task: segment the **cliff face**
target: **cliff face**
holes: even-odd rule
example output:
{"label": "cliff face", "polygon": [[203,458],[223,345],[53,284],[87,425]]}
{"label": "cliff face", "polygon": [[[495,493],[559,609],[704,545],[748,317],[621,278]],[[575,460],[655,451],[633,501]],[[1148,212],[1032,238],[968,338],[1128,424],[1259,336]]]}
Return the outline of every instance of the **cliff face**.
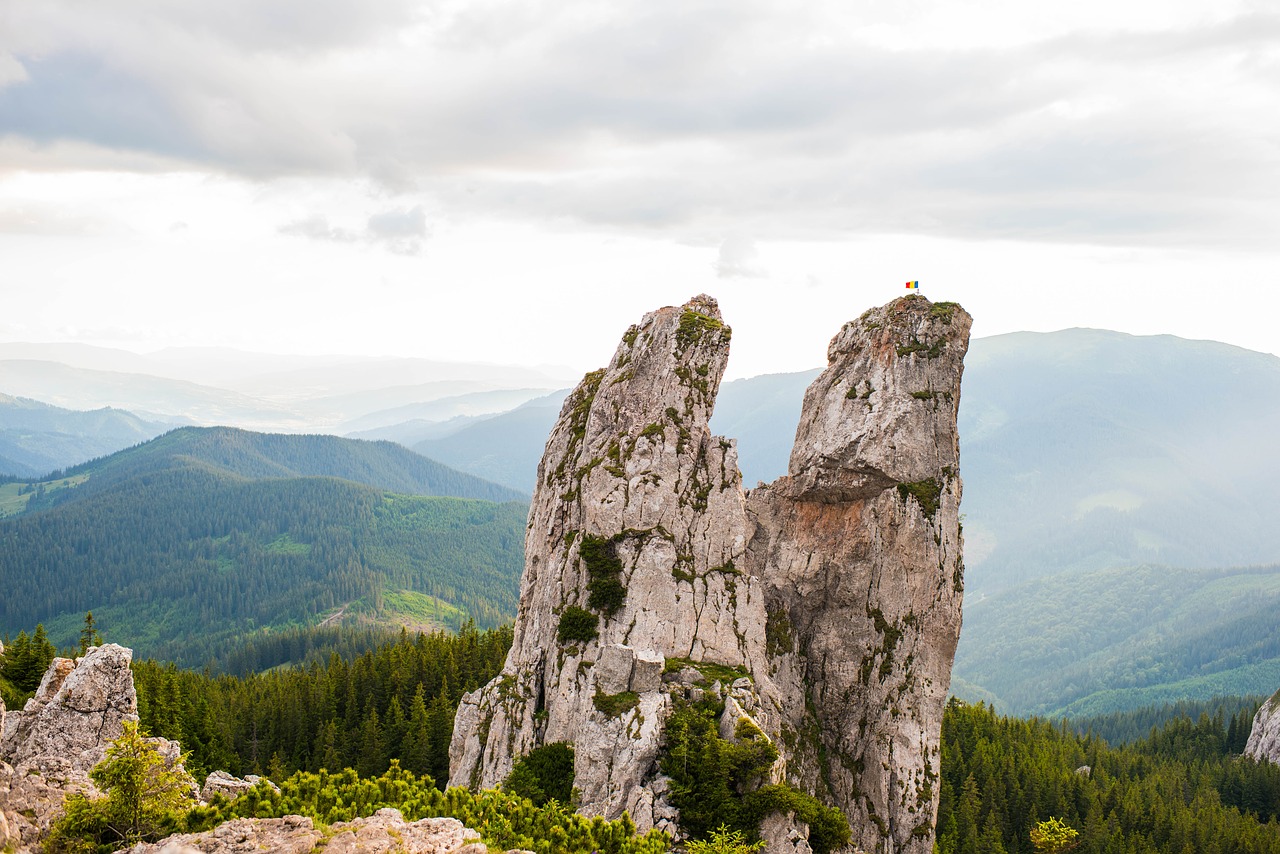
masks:
{"label": "cliff face", "polygon": [[1260,707],[1255,717],[1244,753],[1258,761],[1267,761],[1280,766],[1280,693],[1276,693]]}
{"label": "cliff face", "polygon": [[[525,544],[526,559],[513,647],[501,676],[459,706],[451,752],[451,781],[486,788],[502,783],[516,759],[542,743],[569,742],[575,746],[575,784],[582,792],[582,811],[616,818],[627,810],[642,828],[664,824],[675,816],[653,788],[663,724],[673,702],[660,679],[667,658],[736,663],[764,659],[763,637],[751,630],[764,622],[761,590],[737,569],[749,538],[734,444],[711,436],[706,424],[728,356],[729,329],[722,324],[714,301],[700,297],[681,308],[668,307],[652,313],[628,330],[608,367],[588,375],[566,401],[540,465]],[[636,693],[635,712],[615,716],[596,708],[596,698]]]}
{"label": "cliff face", "polygon": [[774,741],[781,755],[772,773],[847,811],[857,845],[869,851],[931,852],[941,716],[958,629],[961,586],[956,408],[970,318],[957,307],[908,296],[846,325],[831,343],[829,367],[807,392],[788,477],[744,494],[732,441],[711,436],[707,424],[727,359],[730,334],[713,299],[701,296],[682,307],[654,311],[628,330],[607,369],[588,375],[567,401],[548,441],[531,509],[515,641],[502,675],[461,703],[451,747],[451,781],[481,786],[499,785],[519,758],[542,744],[571,742],[583,811],[613,818],[628,810],[639,827],[676,828],[658,763],[665,721],[691,681],[673,674],[689,662],[722,664],[750,674],[726,687],[726,718],[747,717]]}
{"label": "cliff face", "polygon": [[752,575],[765,582],[771,665],[785,715],[780,727],[788,752],[788,776],[804,789],[845,809],[856,842],[867,850],[930,852],[938,802],[939,732],[960,625],[963,573],[958,513],[961,493],[956,415],[970,319],[959,307],[906,297],[845,325],[829,346],[829,367],[808,389],[787,476],[749,494],[748,511],[757,525],[748,554]]}

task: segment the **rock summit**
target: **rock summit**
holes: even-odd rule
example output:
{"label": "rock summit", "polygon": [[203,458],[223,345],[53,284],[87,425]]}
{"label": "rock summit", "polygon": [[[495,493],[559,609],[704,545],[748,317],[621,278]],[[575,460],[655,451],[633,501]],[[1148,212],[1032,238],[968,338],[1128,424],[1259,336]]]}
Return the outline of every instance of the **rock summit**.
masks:
{"label": "rock summit", "polygon": [[[711,435],[708,423],[728,357],[731,332],[710,296],[652,312],[626,331],[608,367],[588,374],[567,399],[546,446],[530,511],[514,644],[500,677],[462,700],[450,749],[452,783],[483,787],[501,785],[518,760],[540,746],[564,741],[574,747],[574,782],[583,812],[615,819],[627,811],[642,831],[654,826],[678,833],[678,815],[660,767],[667,722],[677,705],[710,690],[723,700],[722,736],[731,739],[743,720],[772,740],[780,756],[761,783],[786,783],[845,811],[855,847],[864,851],[930,854],[937,808],[940,726],[959,629],[963,580],[957,411],[971,317],[958,306],[912,295],[871,310],[840,328],[828,350],[829,365],[806,392],[788,474],[768,486],[743,490],[734,441]],[[770,817],[762,831],[772,851],[808,851],[804,829],[784,815]]]}

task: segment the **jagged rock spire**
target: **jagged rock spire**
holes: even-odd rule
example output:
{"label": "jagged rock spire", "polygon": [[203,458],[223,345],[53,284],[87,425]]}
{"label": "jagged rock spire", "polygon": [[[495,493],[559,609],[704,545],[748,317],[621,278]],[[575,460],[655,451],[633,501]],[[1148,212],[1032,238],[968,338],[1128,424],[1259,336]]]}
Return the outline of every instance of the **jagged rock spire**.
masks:
{"label": "jagged rock spire", "polygon": [[783,743],[788,745],[788,776],[802,788],[844,809],[851,822],[855,842],[866,851],[930,853],[938,803],[941,720],[959,631],[963,581],[957,417],[961,378],[971,319],[960,307],[909,295],[846,324],[830,343],[828,367],[807,390],[787,477],[751,493],[747,510],[757,525],[747,559],[753,575],[766,582],[774,677],[784,710]]}
{"label": "jagged rock spire", "polygon": [[962,580],[958,510],[960,488],[955,420],[970,318],[960,307],[912,296],[871,311],[843,327],[829,347],[829,366],[807,392],[788,476],[768,487],[742,492],[734,442],[710,435],[707,425],[727,359],[730,335],[712,298],[699,295],[684,306],[659,309],[628,330],[608,367],[587,375],[567,400],[547,444],[530,513],[514,645],[500,677],[462,700],[451,747],[451,783],[490,786],[502,783],[517,758],[546,743],[572,742],[583,811],[613,818],[628,810],[639,827],[674,827],[657,759],[678,683],[663,682],[662,672],[673,658],[727,665],[749,673],[732,695],[734,713],[748,716],[775,742],[782,755],[773,773],[847,811],[857,844],[868,851],[930,852],[936,811],[939,730],[958,630]]}

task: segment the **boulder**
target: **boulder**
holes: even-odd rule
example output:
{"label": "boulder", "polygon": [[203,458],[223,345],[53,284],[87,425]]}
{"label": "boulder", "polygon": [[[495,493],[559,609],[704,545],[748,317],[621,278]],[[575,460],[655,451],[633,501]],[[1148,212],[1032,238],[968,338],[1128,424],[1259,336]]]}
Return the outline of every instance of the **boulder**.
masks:
{"label": "boulder", "polygon": [[[248,775],[243,778],[238,778],[224,771],[217,770],[210,773],[207,777],[199,795],[200,799],[205,802],[211,801],[215,795],[222,795],[230,799],[234,799],[257,784],[264,779],[256,775]],[[280,791],[277,785],[268,780],[268,784],[275,790]]]}
{"label": "boulder", "polygon": [[408,823],[397,809],[385,808],[368,817],[332,824],[325,833],[317,828],[309,817],[292,816],[276,819],[235,819],[203,833],[174,835],[157,843],[140,843],[127,850],[128,854],[161,854],[197,852],[204,854],[236,854],[265,851],[299,854],[312,851],[322,844],[326,854],[382,854],[386,852],[405,852],[409,854],[459,854],[466,851],[487,852],[483,846],[471,849],[480,836],[453,818],[428,818]]}
{"label": "boulder", "polygon": [[[113,644],[92,648],[80,659],[55,658],[49,666],[35,694],[22,711],[7,712],[0,742],[0,805],[4,814],[5,832],[19,850],[36,847],[61,812],[63,803],[71,792],[93,797],[99,794],[88,774],[105,756],[108,745],[122,734],[125,721],[138,721],[136,697],[130,665],[132,650]],[[178,743],[155,737],[150,740],[171,765],[181,762]],[[191,794],[194,801],[196,790],[192,781]]]}

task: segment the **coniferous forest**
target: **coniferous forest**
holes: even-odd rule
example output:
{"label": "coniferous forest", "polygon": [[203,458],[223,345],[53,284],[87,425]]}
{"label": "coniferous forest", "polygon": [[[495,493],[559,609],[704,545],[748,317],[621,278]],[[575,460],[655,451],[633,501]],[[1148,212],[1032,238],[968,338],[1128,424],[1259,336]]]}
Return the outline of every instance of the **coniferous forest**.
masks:
{"label": "coniferous forest", "polygon": [[[458,699],[499,673],[512,638],[510,626],[480,632],[470,623],[457,633],[400,633],[392,638],[354,629],[311,630],[257,649],[255,664],[280,655],[311,658],[310,663],[243,675],[216,675],[145,660],[133,664],[143,729],[181,742],[197,779],[217,768],[239,775],[257,773],[286,784],[283,797],[262,790],[244,804],[217,806],[184,819],[196,828],[236,815],[266,815],[300,808],[298,798],[318,798],[307,813],[336,820],[386,805],[402,804],[410,813],[469,816],[513,844],[552,827],[575,827],[583,850],[662,850],[655,838],[624,844],[617,829],[577,825],[556,804],[532,806],[512,793],[474,798],[441,794],[448,781],[448,748]],[[1041,822],[1056,818],[1077,832],[1075,850],[1087,854],[1280,854],[1280,767],[1240,757],[1259,699],[1226,698],[1209,704],[1186,704],[1071,723],[997,716],[989,707],[951,700],[944,714],[938,854],[1021,854],[1035,851],[1030,832]],[[41,628],[7,647],[0,688],[30,690],[33,675],[54,653]],[[1119,740],[1148,725],[1145,735],[1124,743]],[[1097,732],[1116,732],[1117,743],[1109,744]],[[504,816],[518,816],[517,828]]]}

